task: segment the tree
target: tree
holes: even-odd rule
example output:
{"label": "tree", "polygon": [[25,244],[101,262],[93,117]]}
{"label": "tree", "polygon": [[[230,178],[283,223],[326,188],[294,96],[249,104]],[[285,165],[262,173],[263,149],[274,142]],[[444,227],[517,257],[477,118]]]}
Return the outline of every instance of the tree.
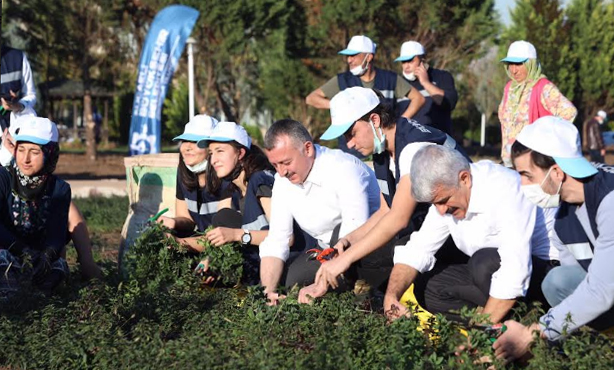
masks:
{"label": "tree", "polygon": [[566,61],[574,71],[576,84],[574,84],[574,102],[579,107],[580,121],[592,116],[599,109],[607,109],[614,105],[614,46],[614,3],[601,0],[573,0],[566,11],[567,20],[571,33],[570,43],[571,47],[570,58]]}
{"label": "tree", "polygon": [[[466,83],[472,92],[473,100],[477,109],[481,114],[485,126],[489,125],[490,118],[497,113],[502,94],[503,89],[507,77],[500,65],[498,55],[498,51],[497,47],[489,46],[489,49],[485,56],[472,62],[469,67],[469,73],[466,74]],[[468,136],[472,138],[474,137],[475,128],[471,121]]]}

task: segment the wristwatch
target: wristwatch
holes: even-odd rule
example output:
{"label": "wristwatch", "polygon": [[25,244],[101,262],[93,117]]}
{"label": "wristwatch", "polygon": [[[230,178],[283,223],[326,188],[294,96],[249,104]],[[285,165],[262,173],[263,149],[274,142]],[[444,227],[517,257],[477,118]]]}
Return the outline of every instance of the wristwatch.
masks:
{"label": "wristwatch", "polygon": [[247,245],[251,243],[252,239],[252,237],[249,230],[245,229],[244,228],[244,232],[241,238],[241,241],[242,245]]}

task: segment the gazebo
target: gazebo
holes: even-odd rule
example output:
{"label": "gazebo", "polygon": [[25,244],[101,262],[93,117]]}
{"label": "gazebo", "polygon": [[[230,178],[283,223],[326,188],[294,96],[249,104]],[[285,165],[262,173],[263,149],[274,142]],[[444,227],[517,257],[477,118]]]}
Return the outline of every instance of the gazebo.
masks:
{"label": "gazebo", "polygon": [[[72,80],[62,79],[40,84],[38,87],[43,99],[47,116],[59,125],[64,127],[59,127],[61,139],[66,140],[69,136],[76,140],[85,136],[85,129],[83,115],[83,103],[84,93],[83,82],[79,80]],[[107,90],[93,83],[90,88],[90,93],[92,101],[92,109],[94,114],[98,113],[99,121],[97,126],[100,128],[100,138],[102,143],[108,144],[109,131],[108,126],[109,102],[116,94]],[[72,104],[72,115],[69,112]],[[102,104],[102,114],[99,110]],[[72,117],[72,124],[68,124]],[[72,129],[72,135],[68,132]]]}

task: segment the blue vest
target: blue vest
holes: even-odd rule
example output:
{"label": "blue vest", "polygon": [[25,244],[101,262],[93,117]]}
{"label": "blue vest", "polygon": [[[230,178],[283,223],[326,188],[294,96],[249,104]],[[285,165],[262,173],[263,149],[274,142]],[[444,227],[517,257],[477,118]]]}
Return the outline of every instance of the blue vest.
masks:
{"label": "blue vest", "polygon": [[[587,271],[592,259],[594,248],[585,230],[576,215],[577,206],[563,202],[556,216],[554,228],[559,238],[568,249],[582,267]],[[600,171],[584,183],[585,205],[590,223],[591,230],[596,240],[599,236],[599,231],[596,224],[597,212],[602,200],[609,194],[614,191],[614,173],[610,172]]]}
{"label": "blue vest", "polygon": [[420,142],[428,142],[446,146],[457,150],[467,158],[471,162],[468,156],[453,138],[443,132],[431,127],[426,127],[415,121],[402,117],[396,120],[395,147],[395,165],[396,169],[394,177],[390,170],[390,155],[386,152],[373,155],[373,163],[376,176],[381,191],[389,207],[392,205],[393,200],[397,185],[400,180],[400,170],[399,163],[400,153],[408,144]]}
{"label": "blue vest", "polygon": [[[0,63],[1,78],[0,91],[3,97],[10,96],[10,91],[13,91],[17,95],[18,99],[21,98],[22,82],[23,52],[9,47],[1,46],[1,65]],[[0,125],[3,129],[10,126],[10,112],[4,112],[6,113],[0,116]]]}
{"label": "blue vest", "polygon": [[20,98],[22,84],[23,52],[9,47],[2,46],[1,51],[1,64],[0,68],[1,72],[1,92],[3,96],[8,95],[11,90]]}
{"label": "blue vest", "polygon": [[190,191],[186,189],[180,179],[180,174],[178,170],[177,177],[177,185],[182,194],[187,206],[190,216],[197,226],[199,232],[204,232],[212,223],[213,217],[217,211],[220,198],[219,194],[222,194],[228,185],[227,181],[223,181],[221,188],[217,194],[213,194],[208,191],[207,188],[200,188]]}
{"label": "blue vest", "polygon": [[[394,110],[396,104],[395,93],[397,78],[397,74],[391,71],[380,69],[374,67],[375,75],[374,88],[380,91],[384,97],[387,104]],[[337,75],[339,88],[342,91],[349,87],[363,86],[361,79],[357,76],[354,76],[351,72],[347,71]]]}
{"label": "blue vest", "polygon": [[[264,185],[272,188],[274,184],[274,173],[267,170],[253,173],[248,180],[246,192],[244,199],[244,206],[242,212],[242,229],[253,230],[269,230],[269,225],[265,213],[259,201],[257,194],[260,186]],[[238,205],[240,194],[235,194],[233,197],[233,207],[237,210],[241,208]]]}

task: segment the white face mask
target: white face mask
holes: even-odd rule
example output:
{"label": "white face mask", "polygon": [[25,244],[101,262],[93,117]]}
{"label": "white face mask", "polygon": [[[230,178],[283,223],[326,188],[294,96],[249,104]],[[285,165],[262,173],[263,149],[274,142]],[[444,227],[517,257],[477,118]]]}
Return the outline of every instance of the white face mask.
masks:
{"label": "white face mask", "polygon": [[6,148],[4,144],[0,144],[0,165],[3,167],[9,167],[12,163],[14,158],[12,153]]}
{"label": "white face mask", "polygon": [[536,205],[542,208],[554,208],[559,207],[561,202],[560,197],[560,192],[562,185],[562,181],[559,186],[556,194],[552,195],[545,192],[542,187],[544,182],[548,177],[552,168],[547,172],[547,174],[543,181],[539,184],[523,185],[521,189],[527,199]]}
{"label": "white face mask", "polygon": [[192,173],[197,174],[204,172],[207,168],[208,164],[208,162],[205,158],[205,160],[193,166],[191,166],[186,164],[186,166]]}
{"label": "white face mask", "polygon": [[381,139],[378,136],[375,129],[374,125],[370,119],[369,123],[373,131],[374,137],[374,145],[373,154],[380,154],[384,152],[385,148],[385,135],[382,130],[381,128],[378,128]]}
{"label": "white face mask", "polygon": [[408,80],[410,81],[414,81],[416,80],[416,76],[415,76],[414,72],[407,73],[403,72],[403,76]]}
{"label": "white face mask", "polygon": [[[368,55],[367,53],[365,56],[365,57],[360,65],[350,69],[350,72],[355,76],[361,76],[365,74],[368,69],[369,64],[368,61],[365,66],[365,62],[367,61]],[[363,66],[364,64],[364,68]]]}

